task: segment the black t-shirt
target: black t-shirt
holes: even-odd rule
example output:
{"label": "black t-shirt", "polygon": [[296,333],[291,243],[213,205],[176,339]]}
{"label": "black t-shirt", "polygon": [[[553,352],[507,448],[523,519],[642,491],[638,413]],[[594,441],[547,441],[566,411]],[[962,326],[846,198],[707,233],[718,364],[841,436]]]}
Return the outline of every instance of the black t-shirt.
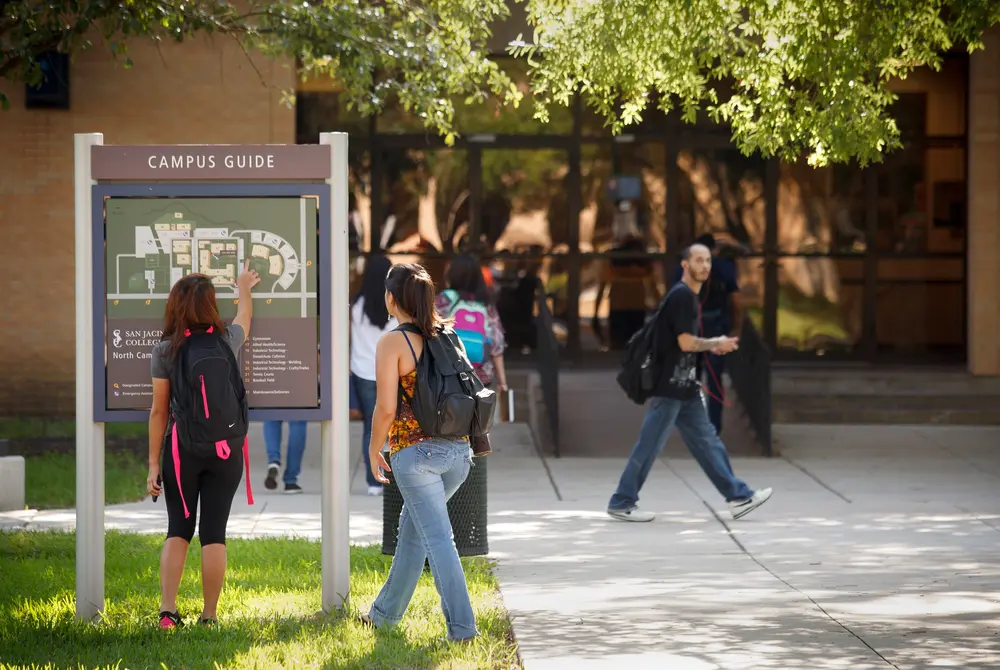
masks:
{"label": "black t-shirt", "polygon": [[699,389],[697,364],[699,354],[694,352],[682,352],[677,341],[678,336],[685,333],[697,336],[699,332],[699,309],[697,295],[685,284],[679,283],[670,290],[659,313],[658,334],[658,357],[662,364],[662,375],[653,396],[689,400],[697,396]]}

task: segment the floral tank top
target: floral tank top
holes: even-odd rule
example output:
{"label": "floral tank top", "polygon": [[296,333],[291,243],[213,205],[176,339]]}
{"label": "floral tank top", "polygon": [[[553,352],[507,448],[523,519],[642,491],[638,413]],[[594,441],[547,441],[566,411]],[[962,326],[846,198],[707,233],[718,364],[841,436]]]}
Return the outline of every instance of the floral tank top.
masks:
{"label": "floral tank top", "polygon": [[400,450],[418,443],[429,438],[422,431],[418,422],[414,415],[410,404],[406,398],[413,396],[416,379],[416,369],[410,373],[400,378],[400,384],[406,395],[401,398],[399,412],[390,427],[388,440],[390,448],[390,455],[394,454]]}
{"label": "floral tank top", "polygon": [[[399,412],[390,427],[388,439],[390,450],[390,456],[405,448],[431,438],[424,434],[417,420],[407,399],[413,395],[416,381],[416,370],[400,378],[400,383],[407,396],[401,398]],[[468,438],[461,438],[460,441],[467,442]]]}

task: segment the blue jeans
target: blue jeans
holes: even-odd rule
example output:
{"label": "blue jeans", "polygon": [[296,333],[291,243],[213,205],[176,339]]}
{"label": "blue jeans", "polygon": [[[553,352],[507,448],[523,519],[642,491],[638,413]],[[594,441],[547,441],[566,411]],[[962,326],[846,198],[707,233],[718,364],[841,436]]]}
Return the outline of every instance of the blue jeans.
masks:
{"label": "blue jeans", "polygon": [[366,470],[366,479],[368,486],[381,486],[372,473],[370,459],[369,444],[371,437],[373,416],[377,395],[376,390],[377,386],[375,381],[363,379],[351,373],[351,387],[358,404],[357,408],[363,413],[363,430],[362,449]]}
{"label": "blue jeans", "polygon": [[[289,430],[287,454],[287,462],[283,477],[284,484],[292,484],[296,483],[301,470],[301,465],[306,443],[306,421],[289,421]],[[281,464],[282,421],[264,421],[263,429],[266,449],[269,463]]]}
{"label": "blue jeans", "polygon": [[397,546],[388,577],[370,610],[369,615],[377,627],[395,626],[400,622],[408,606],[427,559],[440,597],[449,639],[458,640],[474,637],[477,631],[464,573],[455,544],[446,503],[465,480],[472,466],[471,450],[466,442],[440,438],[434,438],[397,451],[390,459],[393,477],[404,501],[399,523]]}
{"label": "blue jeans", "polygon": [[636,506],[638,495],[657,457],[665,445],[671,429],[675,424],[690,452],[714,485],[727,501],[746,499],[754,494],[747,484],[734,475],[726,450],[715,429],[709,421],[701,398],[697,396],[689,401],[658,397],[651,400],[643,422],[638,440],[633,448],[616,490],[608,505],[609,510],[630,510]]}

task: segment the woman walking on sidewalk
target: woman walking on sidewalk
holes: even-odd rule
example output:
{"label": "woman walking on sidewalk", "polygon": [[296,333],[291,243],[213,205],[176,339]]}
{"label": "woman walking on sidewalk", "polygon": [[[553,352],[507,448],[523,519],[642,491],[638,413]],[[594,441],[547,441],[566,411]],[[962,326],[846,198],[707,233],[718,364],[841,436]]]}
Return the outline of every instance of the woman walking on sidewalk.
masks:
{"label": "woman walking on sidewalk", "polygon": [[369,495],[381,495],[383,486],[372,473],[368,447],[372,433],[372,424],[376,403],[376,348],[381,337],[398,325],[387,311],[385,297],[385,280],[392,265],[388,258],[380,254],[367,259],[361,287],[351,306],[350,365],[350,382],[363,418],[363,430],[362,449],[366,467],[365,469]]}
{"label": "woman walking on sidewalk", "polygon": [[[246,465],[248,474],[246,395],[236,357],[249,332],[252,315],[251,288],[260,281],[258,274],[247,267],[237,280],[239,307],[232,324],[227,328],[218,313],[214,283],[207,276],[194,274],[180,279],[171,290],[167,299],[162,340],[153,347],[151,362],[153,398],[149,419],[149,470],[146,489],[153,496],[164,495],[169,525],[160,563],[161,601],[158,623],[164,629],[182,626],[182,616],[177,612],[176,599],[190,543],[195,531],[197,509],[200,501],[199,539],[202,549],[202,583],[204,606],[198,623],[213,624],[226,572],[226,532],[231,506]],[[166,443],[170,444],[163,462],[161,486],[161,454]],[[249,478],[247,482],[248,501],[252,503]],[[242,456],[235,452],[242,446]]]}
{"label": "woman walking on sidewalk", "polygon": [[464,573],[454,541],[446,503],[468,476],[472,463],[472,453],[467,439],[453,439],[424,435],[408,401],[413,396],[417,374],[416,365],[423,352],[426,339],[436,337],[442,321],[435,309],[435,293],[433,281],[425,269],[418,265],[395,265],[385,279],[384,299],[388,311],[402,326],[409,324],[419,329],[420,334],[397,329],[380,338],[376,353],[377,399],[369,447],[372,474],[381,483],[389,482],[383,471],[391,470],[381,451],[388,435],[391,469],[404,503],[399,522],[397,547],[388,578],[363,622],[380,628],[394,626],[402,620],[427,559],[442,602],[449,640],[463,641],[475,638],[477,631]]}

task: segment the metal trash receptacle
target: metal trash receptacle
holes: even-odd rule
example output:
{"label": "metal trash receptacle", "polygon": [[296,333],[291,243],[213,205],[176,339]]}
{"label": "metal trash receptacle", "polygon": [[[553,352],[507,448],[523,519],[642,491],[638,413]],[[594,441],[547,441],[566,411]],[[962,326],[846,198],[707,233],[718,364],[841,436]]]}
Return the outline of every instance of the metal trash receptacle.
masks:
{"label": "metal trash receptacle", "polygon": [[[457,551],[460,556],[478,556],[488,554],[487,515],[488,517],[487,485],[488,457],[475,457],[467,478],[448,502],[448,511],[452,526]],[[382,550],[383,554],[394,555],[396,547],[400,515],[404,499],[395,484],[392,472],[386,472],[389,482],[383,488],[383,529]]]}

